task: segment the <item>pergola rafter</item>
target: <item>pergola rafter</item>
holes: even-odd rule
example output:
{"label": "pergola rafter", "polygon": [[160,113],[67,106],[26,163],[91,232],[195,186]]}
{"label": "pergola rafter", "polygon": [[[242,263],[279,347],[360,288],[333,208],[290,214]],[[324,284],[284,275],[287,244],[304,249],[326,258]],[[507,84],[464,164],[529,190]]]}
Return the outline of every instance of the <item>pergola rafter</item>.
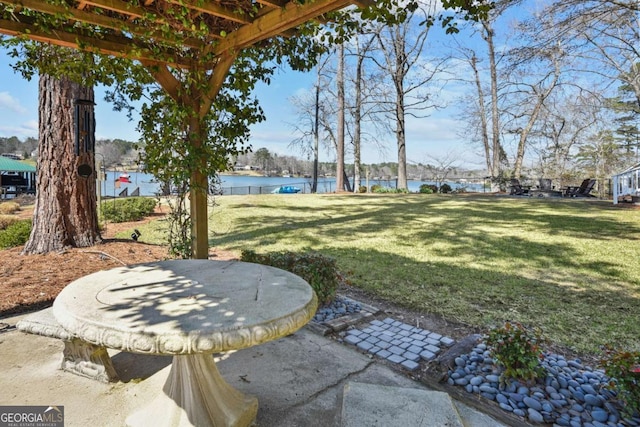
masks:
{"label": "pergola rafter", "polygon": [[[89,0],[76,1],[69,0],[0,0],[0,11],[11,11],[0,16],[0,32],[12,36],[21,36],[34,40],[72,48],[91,49],[95,52],[169,64],[176,67],[189,68],[189,61],[182,59],[193,56],[192,50],[205,49],[218,55],[230,50],[238,50],[274,36],[293,36],[295,27],[326,13],[360,2],[359,0],[318,0],[301,3],[296,1],[274,0],[166,0],[159,1]],[[26,10],[40,13],[44,16],[58,17],[58,27],[43,29],[33,17],[22,14]],[[175,7],[185,11],[190,21],[179,20]],[[88,29],[78,29],[78,24],[85,25]],[[210,67],[214,68],[217,61],[211,61]]]}
{"label": "pergola rafter", "polygon": [[[202,123],[221,88],[225,78],[241,50],[278,36],[296,36],[296,28],[312,20],[324,21],[322,15],[355,4],[361,7],[368,6],[370,0],[116,0],[0,0],[0,33],[65,47],[137,60],[144,64],[167,94],[180,105],[194,112],[188,125],[194,150],[200,148],[205,140]],[[208,258],[207,177],[202,166],[206,159],[198,159],[199,164],[191,173],[190,196],[194,258]],[[198,97],[182,96],[190,92],[187,88],[189,77],[183,82],[174,71],[175,68],[185,69],[186,73],[198,73],[198,79],[205,86]]]}

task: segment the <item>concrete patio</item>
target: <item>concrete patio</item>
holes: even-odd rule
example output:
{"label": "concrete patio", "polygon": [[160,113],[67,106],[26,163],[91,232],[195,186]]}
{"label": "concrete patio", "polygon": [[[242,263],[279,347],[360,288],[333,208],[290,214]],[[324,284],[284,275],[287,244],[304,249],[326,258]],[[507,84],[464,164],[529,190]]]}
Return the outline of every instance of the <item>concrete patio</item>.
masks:
{"label": "concrete patio", "polygon": [[[450,399],[446,393],[428,390],[420,383],[410,379],[404,372],[332,339],[319,335],[306,327],[292,335],[255,347],[221,355],[217,366],[228,383],[239,390],[258,398],[259,406],[256,424],[263,427],[332,426],[444,426],[491,427],[504,425],[486,415]],[[22,333],[13,328],[21,316],[0,320],[9,326],[0,334],[0,405],[64,405],[65,426],[122,426],[127,415],[153,399],[160,391],[170,368],[171,358],[114,352],[111,356],[122,382],[107,384],[70,374],[59,369],[63,345],[60,340]]]}

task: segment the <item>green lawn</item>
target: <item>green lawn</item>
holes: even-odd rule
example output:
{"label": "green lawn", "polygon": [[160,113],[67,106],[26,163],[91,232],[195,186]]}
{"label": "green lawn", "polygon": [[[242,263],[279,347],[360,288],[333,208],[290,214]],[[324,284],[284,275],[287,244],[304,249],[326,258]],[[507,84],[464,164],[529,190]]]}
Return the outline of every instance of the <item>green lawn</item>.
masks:
{"label": "green lawn", "polygon": [[[210,232],[212,246],[235,251],[247,248],[261,252],[291,250],[315,250],[336,258],[341,269],[349,274],[354,285],[391,301],[460,322],[483,327],[497,326],[507,319],[541,327],[546,337],[579,352],[598,353],[600,344],[612,343],[640,350],[640,211],[615,207],[609,202],[579,200],[529,199],[488,196],[412,195],[263,195],[218,197],[211,211]],[[154,234],[151,228],[142,234]]]}

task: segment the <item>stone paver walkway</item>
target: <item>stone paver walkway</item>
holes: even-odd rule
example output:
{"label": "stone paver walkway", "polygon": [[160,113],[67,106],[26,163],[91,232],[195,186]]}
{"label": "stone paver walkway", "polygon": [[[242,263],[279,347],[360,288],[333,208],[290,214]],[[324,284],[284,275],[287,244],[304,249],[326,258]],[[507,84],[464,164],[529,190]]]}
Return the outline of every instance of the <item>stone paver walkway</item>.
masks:
{"label": "stone paver walkway", "polygon": [[357,347],[362,350],[387,360],[393,363],[398,364],[411,371],[418,369],[420,360],[430,361],[436,358],[443,348],[452,346],[455,342],[453,339],[428,330],[412,326],[389,317],[382,320],[372,320],[368,326],[362,329],[353,328],[346,331],[344,341]]}

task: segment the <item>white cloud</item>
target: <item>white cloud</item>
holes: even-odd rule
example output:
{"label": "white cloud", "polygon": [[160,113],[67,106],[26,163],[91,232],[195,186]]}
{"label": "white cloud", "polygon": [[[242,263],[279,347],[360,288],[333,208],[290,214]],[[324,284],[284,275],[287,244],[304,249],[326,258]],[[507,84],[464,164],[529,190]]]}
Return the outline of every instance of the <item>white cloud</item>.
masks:
{"label": "white cloud", "polygon": [[26,131],[32,131],[37,134],[39,127],[39,125],[38,120],[31,120],[24,123],[23,122],[22,128]]}
{"label": "white cloud", "polygon": [[407,118],[407,122],[406,124],[408,139],[414,139],[419,140],[444,142],[445,141],[455,141],[459,140],[457,132],[460,125],[458,121],[448,118],[424,117],[426,118]]}
{"label": "white cloud", "polygon": [[0,92],[0,109],[7,109],[15,112],[21,114],[25,114],[28,112],[26,108],[23,107],[18,99],[13,97],[9,92]]}
{"label": "white cloud", "polygon": [[30,121],[18,126],[6,126],[0,125],[0,135],[4,136],[9,137],[15,136],[22,140],[28,137],[32,137],[36,138],[38,135],[38,128],[37,121]]}

